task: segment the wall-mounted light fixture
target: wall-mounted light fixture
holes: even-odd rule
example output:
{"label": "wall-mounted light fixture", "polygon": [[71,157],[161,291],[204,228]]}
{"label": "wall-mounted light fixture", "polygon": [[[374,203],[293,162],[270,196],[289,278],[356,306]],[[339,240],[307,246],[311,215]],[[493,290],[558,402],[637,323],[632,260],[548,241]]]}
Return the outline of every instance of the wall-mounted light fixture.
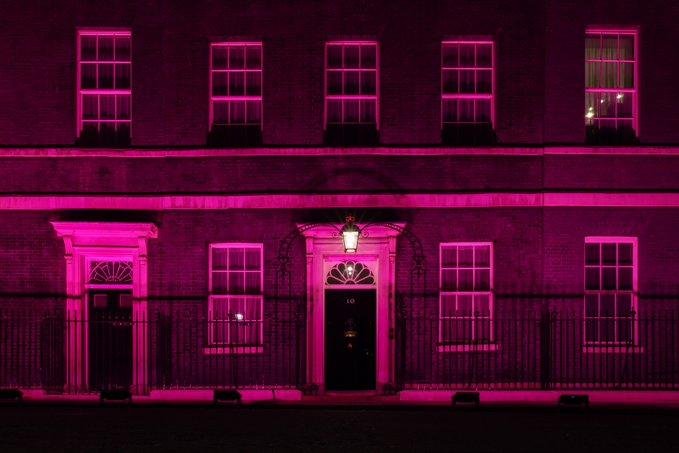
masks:
{"label": "wall-mounted light fixture", "polygon": [[355,222],[356,218],[352,215],[347,215],[345,219],[345,223],[341,230],[342,239],[344,247],[345,253],[356,253],[358,247],[358,243],[360,234],[360,230]]}

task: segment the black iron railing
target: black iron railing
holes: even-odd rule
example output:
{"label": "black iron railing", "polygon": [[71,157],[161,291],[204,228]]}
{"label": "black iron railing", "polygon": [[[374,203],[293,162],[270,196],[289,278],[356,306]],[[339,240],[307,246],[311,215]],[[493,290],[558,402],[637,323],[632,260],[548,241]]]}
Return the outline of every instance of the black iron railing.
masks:
{"label": "black iron railing", "polygon": [[[145,367],[142,373],[146,389],[301,387],[306,386],[306,305],[303,299],[282,299],[269,302],[261,322],[235,316],[225,320],[212,321],[198,314],[204,306],[197,301],[182,303],[152,305],[146,322],[127,319],[68,320],[64,313],[33,310],[0,310],[0,388],[38,388],[54,391],[93,391],[131,385],[142,361]],[[494,317],[452,316],[442,320],[439,316],[437,300],[429,298],[414,303],[403,303],[396,318],[395,341],[397,388],[402,389],[679,389],[679,311],[649,311],[632,317],[632,326],[619,326],[634,331],[629,342],[592,342],[588,340],[586,323],[581,312],[545,309],[546,304],[514,304],[522,309],[507,309],[508,304],[496,303]],[[604,332],[596,338],[621,338]],[[146,358],[140,362],[137,358],[142,349]],[[228,337],[232,343],[213,341]],[[218,334],[230,329],[230,336]],[[619,322],[631,322],[628,316]]]}

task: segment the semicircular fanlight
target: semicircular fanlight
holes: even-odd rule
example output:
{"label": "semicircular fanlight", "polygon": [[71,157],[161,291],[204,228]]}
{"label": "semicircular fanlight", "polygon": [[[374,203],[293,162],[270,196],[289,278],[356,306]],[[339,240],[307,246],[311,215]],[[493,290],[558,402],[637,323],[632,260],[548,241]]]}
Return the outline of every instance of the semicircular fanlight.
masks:
{"label": "semicircular fanlight", "polygon": [[92,261],[88,281],[91,284],[132,284],[132,265],[130,262],[122,261]]}
{"label": "semicircular fanlight", "polygon": [[345,261],[337,264],[331,268],[326,277],[326,284],[333,285],[353,284],[372,285],[376,284],[373,272],[366,266],[362,263],[354,261]]}

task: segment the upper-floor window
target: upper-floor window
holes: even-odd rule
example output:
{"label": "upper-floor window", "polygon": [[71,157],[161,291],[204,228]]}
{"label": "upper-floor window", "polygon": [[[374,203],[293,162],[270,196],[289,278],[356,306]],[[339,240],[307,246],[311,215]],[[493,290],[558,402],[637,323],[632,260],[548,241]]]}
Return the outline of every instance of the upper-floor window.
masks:
{"label": "upper-floor window", "polygon": [[440,243],[440,285],[439,308],[439,343],[443,345],[466,344],[485,344],[493,342],[493,248],[491,242],[469,243]]}
{"label": "upper-floor window", "polygon": [[80,143],[89,144],[124,145],[129,144],[131,135],[131,35],[130,31],[89,30],[79,30],[77,40],[77,132]]}
{"label": "upper-floor window", "polygon": [[586,237],[585,242],[585,296],[584,300],[585,344],[627,344],[634,343],[636,338],[637,288],[637,239],[628,237]]}
{"label": "upper-floor window", "polygon": [[441,61],[441,123],[444,142],[457,143],[487,143],[494,140],[493,127],[495,111],[494,104],[494,43],[489,40],[457,40],[442,42]]}
{"label": "upper-floor window", "polygon": [[209,285],[210,293],[208,305],[208,346],[222,348],[225,352],[244,353],[261,351],[263,340],[263,250],[262,244],[239,243],[216,243],[210,245],[209,274]]}
{"label": "upper-floor window", "polygon": [[638,78],[637,53],[638,40],[637,32],[633,30],[588,29],[586,33],[585,72],[585,121],[588,141],[595,143],[628,143],[634,141],[638,132],[638,115],[637,94]]}
{"label": "upper-floor window", "polygon": [[[333,41],[326,43],[325,88],[325,122],[326,134],[341,127],[345,134],[352,130],[363,136],[352,137],[360,141],[374,140],[379,126],[379,51],[377,42],[371,41]],[[346,136],[342,138],[352,140]]]}
{"label": "upper-floor window", "polygon": [[213,139],[218,142],[225,140],[232,142],[242,141],[246,144],[259,139],[262,125],[262,91],[263,47],[261,42],[215,42],[210,45],[210,128]]}

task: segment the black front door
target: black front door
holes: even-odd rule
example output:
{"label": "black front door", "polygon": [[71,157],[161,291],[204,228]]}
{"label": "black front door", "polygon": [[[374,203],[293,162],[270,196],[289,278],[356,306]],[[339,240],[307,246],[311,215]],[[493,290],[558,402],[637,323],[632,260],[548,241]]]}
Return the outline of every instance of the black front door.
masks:
{"label": "black front door", "polygon": [[131,386],[132,372],[132,297],[129,291],[93,290],[88,293],[89,303],[89,331],[90,387],[95,390],[127,389]]}
{"label": "black front door", "polygon": [[376,363],[375,359],[376,331],[376,290],[326,290],[325,328],[326,346],[326,389],[331,390],[372,390],[376,388]]}

